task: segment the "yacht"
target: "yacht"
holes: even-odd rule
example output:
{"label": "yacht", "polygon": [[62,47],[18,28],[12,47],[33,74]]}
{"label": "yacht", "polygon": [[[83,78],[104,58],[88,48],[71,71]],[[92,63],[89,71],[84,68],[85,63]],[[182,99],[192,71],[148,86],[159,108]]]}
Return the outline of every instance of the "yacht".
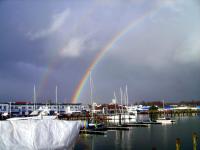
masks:
{"label": "yacht", "polygon": [[33,111],[30,115],[30,117],[15,117],[7,119],[8,120],[24,120],[35,119],[39,120],[37,119],[55,119],[58,117],[55,115],[50,115],[52,110],[49,109],[48,106],[45,106],[41,107],[37,110]]}
{"label": "yacht", "polygon": [[[130,122],[137,122],[137,111],[134,106],[128,106],[128,88],[126,84],[126,87],[124,95],[123,92],[121,88],[120,87],[121,103],[121,112],[120,114],[116,114],[108,116],[108,119],[111,120],[131,120],[129,119],[133,120]],[[117,100],[115,99],[117,99],[115,93],[114,91],[114,96],[115,104]],[[124,107],[122,100],[123,102],[123,99],[124,97],[125,105]],[[121,119],[120,117],[121,115]]]}
{"label": "yacht", "polygon": [[164,102],[164,99],[163,101],[163,107],[164,117],[158,118],[156,121],[156,122],[164,124],[170,124],[176,121],[174,120],[173,120],[170,118],[165,116]]}
{"label": "yacht", "polygon": [[133,109],[132,109],[131,105],[129,108],[127,105],[126,110],[127,111],[120,114],[109,115],[107,118],[110,120],[120,120],[120,116],[121,116],[121,120],[125,120],[129,119],[133,121],[131,122],[136,122],[137,120],[137,111]]}
{"label": "yacht", "polygon": [[156,121],[156,122],[164,124],[170,124],[176,121],[174,120],[170,119],[172,118],[161,117],[163,118],[158,118]]}

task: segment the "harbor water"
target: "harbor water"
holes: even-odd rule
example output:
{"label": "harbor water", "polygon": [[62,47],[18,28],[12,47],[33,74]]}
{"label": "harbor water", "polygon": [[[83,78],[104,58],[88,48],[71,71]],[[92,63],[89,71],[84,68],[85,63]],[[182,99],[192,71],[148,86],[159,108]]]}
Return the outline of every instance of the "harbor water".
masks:
{"label": "harbor water", "polygon": [[[119,150],[123,149],[138,150],[150,150],[154,149],[159,150],[175,150],[176,139],[180,137],[181,143],[181,150],[191,150],[193,149],[192,142],[192,133],[195,131],[200,138],[200,119],[199,115],[194,117],[183,117],[175,118],[177,123],[165,125],[151,125],[148,127],[133,127],[129,129],[131,130],[125,131],[108,131],[106,135],[80,135],[74,150],[89,150],[87,149],[96,150],[112,150],[114,149]],[[200,147],[198,142],[198,145],[197,150],[200,150]]]}

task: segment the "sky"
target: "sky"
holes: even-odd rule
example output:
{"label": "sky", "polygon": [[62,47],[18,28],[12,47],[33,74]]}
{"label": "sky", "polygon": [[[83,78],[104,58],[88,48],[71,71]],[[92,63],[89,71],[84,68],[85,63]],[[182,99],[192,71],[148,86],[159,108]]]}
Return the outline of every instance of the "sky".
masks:
{"label": "sky", "polygon": [[[35,84],[36,89],[37,101],[46,103],[49,100],[55,101],[55,87],[58,86],[58,98],[60,102],[70,102],[81,80],[98,53],[102,51],[107,45],[111,45],[92,69],[93,88],[93,100],[98,103],[110,103],[113,98],[114,91],[119,102],[120,98],[120,87],[125,92],[126,84],[128,88],[129,103],[134,103],[140,101],[146,101],[159,100],[174,101],[200,99],[200,0],[135,0],[68,0],[69,1],[62,0],[57,1],[51,0],[37,1],[13,0],[1,0],[0,6],[0,102],[17,101],[33,101],[33,88]],[[88,80],[84,85],[76,102],[86,103],[90,103],[90,86]],[[112,39],[116,40],[111,43]]]}

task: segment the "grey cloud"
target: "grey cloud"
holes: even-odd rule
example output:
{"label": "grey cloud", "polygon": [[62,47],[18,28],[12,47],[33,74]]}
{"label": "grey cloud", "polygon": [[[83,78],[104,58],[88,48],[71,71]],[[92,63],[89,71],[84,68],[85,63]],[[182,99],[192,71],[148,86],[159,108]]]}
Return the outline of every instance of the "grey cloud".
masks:
{"label": "grey cloud", "polygon": [[[139,1],[135,0],[126,2],[120,0],[107,2],[97,1],[93,2],[87,1],[82,2],[66,1],[59,2],[55,1],[47,2],[44,1],[38,2],[11,3],[7,2],[1,3],[0,16],[1,21],[0,28],[1,35],[0,36],[0,99],[10,100],[11,98],[16,99],[32,99],[32,95],[33,85],[36,84],[38,95],[38,101],[44,101],[50,99],[54,100],[55,96],[55,86],[58,85],[59,89],[59,99],[63,101],[69,102],[74,91],[85,72],[99,51],[108,44],[118,32],[122,31],[131,22],[155,8],[158,5],[162,7],[151,16],[148,16],[135,27],[122,37],[115,44],[112,49],[107,52],[104,57],[93,70],[94,86],[94,97],[96,102],[107,102],[112,99],[114,90],[119,97],[119,87],[128,85],[130,100],[151,100],[164,98],[176,100],[185,99],[200,98],[199,91],[200,84],[199,55],[199,28],[200,24],[199,19],[199,2],[195,0],[189,1],[174,1],[170,0],[163,2],[162,0],[148,1],[149,0]],[[89,102],[89,85],[87,82],[79,100],[82,102]],[[27,32],[31,33],[27,39]]]}
{"label": "grey cloud", "polygon": [[53,33],[57,31],[63,26],[65,22],[67,17],[69,16],[70,12],[70,11],[71,10],[67,9],[62,12],[55,14],[53,14],[52,19],[52,20],[49,26],[44,29],[43,29],[39,31],[33,32],[29,32],[27,33],[28,37],[33,40],[41,38],[48,36]]}

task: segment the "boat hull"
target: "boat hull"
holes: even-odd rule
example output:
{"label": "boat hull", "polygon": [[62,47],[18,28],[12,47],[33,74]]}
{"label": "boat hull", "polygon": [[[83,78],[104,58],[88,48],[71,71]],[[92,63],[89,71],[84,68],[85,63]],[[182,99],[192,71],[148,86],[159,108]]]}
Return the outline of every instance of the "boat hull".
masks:
{"label": "boat hull", "polygon": [[[136,122],[137,121],[137,117],[134,115],[126,114],[122,114],[121,116],[121,120],[126,120],[128,123],[131,119],[131,122]],[[119,122],[120,118],[120,116],[118,115],[114,115],[106,117],[108,118],[109,122]]]}
{"label": "boat hull", "polygon": [[173,124],[171,123],[176,122],[170,119],[157,119],[156,121],[157,123],[168,124]]}
{"label": "boat hull", "polygon": [[7,119],[8,121],[11,120],[9,121],[23,120],[39,120],[44,119],[44,120],[48,119],[53,120],[57,118],[57,116],[45,116],[40,115],[40,116],[26,117],[15,117]]}

